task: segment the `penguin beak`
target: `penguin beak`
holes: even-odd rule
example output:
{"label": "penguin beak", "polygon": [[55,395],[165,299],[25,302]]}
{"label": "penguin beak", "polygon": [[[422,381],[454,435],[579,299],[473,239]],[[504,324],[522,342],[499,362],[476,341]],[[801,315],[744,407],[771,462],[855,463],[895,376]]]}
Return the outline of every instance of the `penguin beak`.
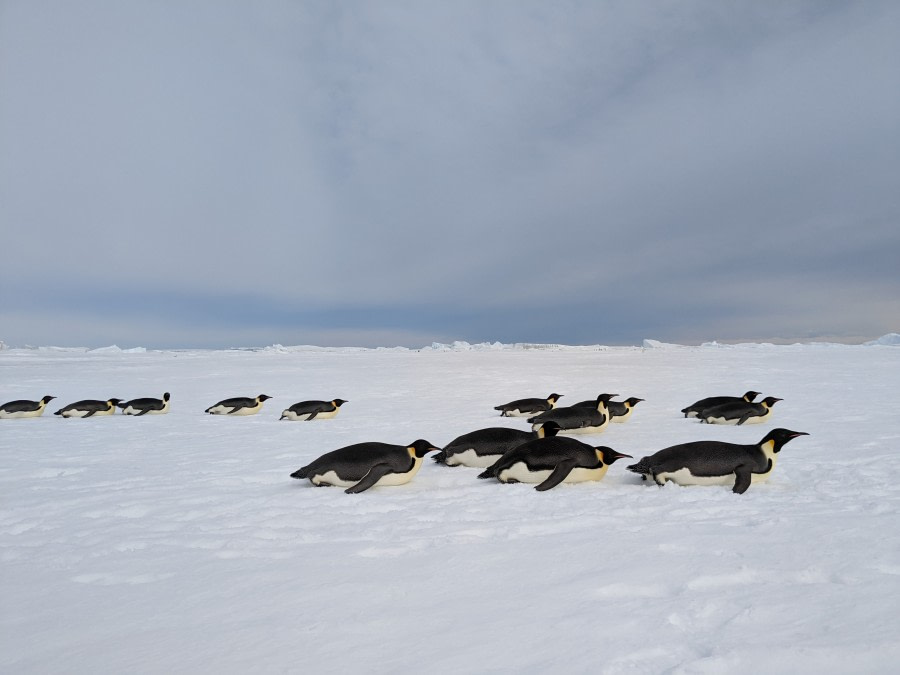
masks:
{"label": "penguin beak", "polygon": [[809,433],[805,432],[792,432],[791,436],[789,437],[792,439],[801,436],[806,435],[810,435]]}
{"label": "penguin beak", "polygon": [[627,454],[616,452],[614,450],[613,458],[615,459],[628,458],[633,458],[633,456]]}

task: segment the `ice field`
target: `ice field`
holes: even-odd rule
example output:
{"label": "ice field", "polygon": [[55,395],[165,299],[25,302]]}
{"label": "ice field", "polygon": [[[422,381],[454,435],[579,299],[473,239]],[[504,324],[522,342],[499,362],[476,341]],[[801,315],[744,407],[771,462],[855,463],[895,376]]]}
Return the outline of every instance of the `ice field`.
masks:
{"label": "ice field", "polygon": [[[0,349],[0,401],[56,395],[41,418],[0,420],[0,592],[0,672],[15,673],[894,673],[900,658],[900,353],[895,335],[875,345],[717,345],[682,347],[648,342],[642,347],[435,346],[423,350],[291,348],[209,351]],[[500,418],[492,407],[517,398],[555,393],[565,394],[560,405],[610,393],[644,398],[629,421],[578,439],[640,457],[672,444],[703,439],[753,443],[777,426],[810,433],[786,445],[771,479],[737,496],[726,487],[648,486],[618,461],[603,480],[537,492],[530,486],[475,479],[480,470],[426,463],[411,483],[352,495],[289,478],[290,473],[324,452],[369,439],[405,445],[422,437],[441,447],[462,433],[489,426],[529,427],[524,419]],[[741,395],[748,388],[781,398],[769,423],[737,427],[708,425],[682,418],[679,409],[707,395]],[[158,396],[172,392],[168,415],[61,420],[51,413],[74,400]],[[309,422],[278,421],[281,411],[299,400],[346,398],[335,419]],[[272,395],[259,415],[234,418],[206,415],[202,411],[224,397]]]}

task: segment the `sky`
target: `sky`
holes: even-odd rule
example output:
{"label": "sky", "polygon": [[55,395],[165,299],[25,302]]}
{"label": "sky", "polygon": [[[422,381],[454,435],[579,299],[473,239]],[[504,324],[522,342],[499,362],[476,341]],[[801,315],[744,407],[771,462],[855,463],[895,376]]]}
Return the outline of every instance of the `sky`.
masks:
{"label": "sky", "polygon": [[218,2],[0,0],[0,340],[9,345],[211,347],[316,344],[326,346],[418,346],[455,340],[579,344],[638,344],[645,338],[684,343],[774,338],[863,340],[900,330],[900,14],[900,2],[481,2]]}

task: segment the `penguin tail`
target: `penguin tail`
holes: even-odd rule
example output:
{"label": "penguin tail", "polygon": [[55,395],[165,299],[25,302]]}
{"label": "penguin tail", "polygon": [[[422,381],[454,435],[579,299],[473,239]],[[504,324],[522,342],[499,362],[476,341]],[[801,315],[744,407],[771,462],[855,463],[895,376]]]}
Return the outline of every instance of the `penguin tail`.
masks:
{"label": "penguin tail", "polygon": [[293,478],[298,479],[308,478],[307,471],[310,468],[307,466],[299,469],[291,474],[289,475]]}
{"label": "penguin tail", "polygon": [[651,473],[651,468],[649,463],[646,457],[640,460],[636,463],[626,467],[628,470],[639,474],[646,475]]}
{"label": "penguin tail", "polygon": [[479,474],[477,476],[478,479],[487,479],[495,477],[494,466],[489,467]]}
{"label": "penguin tail", "polygon": [[446,452],[442,450],[438,454],[432,456],[432,459],[436,462],[440,464],[446,464],[447,457]]}

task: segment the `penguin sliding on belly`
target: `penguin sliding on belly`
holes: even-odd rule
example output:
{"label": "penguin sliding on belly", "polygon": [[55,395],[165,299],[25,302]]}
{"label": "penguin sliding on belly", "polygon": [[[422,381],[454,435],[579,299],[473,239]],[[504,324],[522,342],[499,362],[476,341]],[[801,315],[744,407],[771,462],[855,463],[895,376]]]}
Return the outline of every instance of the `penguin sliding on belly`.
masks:
{"label": "penguin sliding on belly", "polygon": [[744,402],[737,402],[716,406],[703,411],[697,416],[703,421],[709,424],[736,425],[760,423],[769,419],[772,413],[772,406],[783,399],[772,397],[768,397],[758,403]]}
{"label": "penguin sliding on belly", "polygon": [[[645,400],[637,397],[631,397],[623,401],[608,401],[606,405],[610,418],[610,423],[624,423],[629,419],[636,404]],[[571,407],[585,407],[594,408],[598,405],[596,400],[587,400],[576,403]]]}
{"label": "penguin sliding on belly", "polygon": [[420,439],[408,446],[394,445],[376,442],[369,442],[350,445],[324,454],[308,465],[292,473],[290,477],[299,479],[306,478],[316,486],[328,485],[346,487],[345,492],[349,494],[362,492],[377,485],[400,485],[409,482],[420,469],[425,455],[430,452],[440,450],[426,440]]}
{"label": "penguin sliding on belly", "polygon": [[226,399],[206,409],[205,412],[209,414],[238,416],[255,414],[262,410],[263,402],[273,397],[266,395],[260,395],[254,398],[241,397]]}
{"label": "penguin sliding on belly", "polygon": [[323,401],[315,400],[298,402],[283,411],[280,420],[301,421],[310,421],[314,419],[330,419],[335,417],[343,404],[349,402],[338,398],[331,401]]}
{"label": "penguin sliding on belly", "polygon": [[54,414],[66,418],[86,418],[94,416],[113,415],[122,399],[112,398],[105,401],[95,400],[83,400],[68,405],[55,412]]}
{"label": "penguin sliding on belly", "polygon": [[618,459],[630,456],[615,451],[605,446],[592,447],[575,439],[562,437],[551,437],[530,441],[507,452],[493,465],[480,474],[478,478],[494,478],[505,483],[537,483],[535,490],[546,491],[563,482],[572,483],[601,480],[607,472],[610,465]]}
{"label": "penguin sliding on belly", "polygon": [[38,417],[42,415],[48,403],[56,397],[53,396],[45,396],[38,401],[26,400],[16,400],[8,402],[0,406],[0,419],[27,418]]}
{"label": "penguin sliding on belly", "polygon": [[751,402],[761,393],[750,390],[746,392],[742,397],[726,396],[709,397],[699,400],[687,407],[681,410],[685,418],[698,417],[701,412],[708,408],[729,403],[744,402]]}
{"label": "penguin sliding on belly", "polygon": [[122,409],[124,415],[129,415],[140,416],[148,414],[167,414],[169,410],[170,393],[166,392],[161,399],[153,398],[141,398],[133,399],[123,403],[119,403],[118,407]]}
{"label": "penguin sliding on belly", "polygon": [[585,407],[567,407],[554,409],[528,419],[535,431],[544,423],[552,421],[559,425],[559,434],[585,434],[600,433],[605,430],[611,419],[606,406],[610,398],[617,396],[617,394],[602,394],[595,400],[593,408]]}
{"label": "penguin sliding on belly", "polygon": [[698,485],[732,485],[735,493],[742,494],[749,488],[750,484],[767,480],[775,466],[779,452],[788,441],[808,433],[779,428],[771,431],[758,443],[745,445],[714,441],[700,441],[681,444],[663,449],[626,468],[631,471],[641,474],[645,480],[649,477],[662,487],[669,480],[681,486]]}
{"label": "penguin sliding on belly", "polygon": [[450,442],[433,458],[436,462],[452,466],[462,466],[484,468],[491,466],[506,452],[528,441],[556,435],[559,427],[555,422],[548,422],[536,432],[532,432],[502,427],[494,427],[477,430],[458,437]]}
{"label": "penguin sliding on belly", "polygon": [[545,399],[535,398],[519,399],[493,408],[500,411],[501,416],[512,417],[528,417],[546,411],[554,409],[559,399],[563,395],[553,393]]}

